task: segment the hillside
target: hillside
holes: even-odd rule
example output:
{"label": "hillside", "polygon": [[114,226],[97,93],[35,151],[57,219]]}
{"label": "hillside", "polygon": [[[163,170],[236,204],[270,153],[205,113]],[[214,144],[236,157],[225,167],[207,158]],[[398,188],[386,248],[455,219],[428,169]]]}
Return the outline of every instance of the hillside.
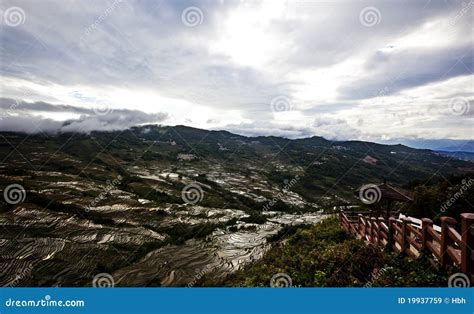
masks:
{"label": "hillside", "polygon": [[[220,277],[237,270],[247,263],[261,258],[270,246],[268,239],[278,234],[285,226],[295,224],[313,224],[321,220],[321,210],[340,204],[357,203],[354,193],[360,185],[380,181],[384,178],[395,184],[404,185],[415,179],[434,179],[449,175],[473,173],[474,163],[451,159],[427,150],[419,150],[400,145],[383,145],[358,141],[336,142],[317,137],[295,140],[276,137],[244,137],[224,131],[208,131],[181,126],[165,127],[149,125],[116,132],[93,132],[89,135],[76,133],[55,135],[45,134],[29,135],[14,133],[0,133],[0,185],[5,196],[0,205],[0,236],[0,262],[8,266],[2,273],[0,285],[88,286],[97,273],[112,273],[116,285],[134,286],[189,285],[203,269],[212,269],[213,276]],[[16,195],[6,189],[17,186]]]}
{"label": "hillside", "polygon": [[[118,132],[94,132],[90,135],[72,134],[62,134],[57,136],[41,135],[27,136],[16,134],[2,134],[1,154],[6,157],[3,163],[8,172],[8,165],[21,170],[63,171],[71,175],[86,174],[91,179],[107,179],[110,174],[136,174],[151,173],[158,169],[179,168],[184,165],[183,174],[192,170],[212,178],[217,172],[227,171],[244,175],[257,174],[272,184],[279,185],[286,179],[290,180],[297,174],[302,178],[293,188],[304,198],[315,201],[322,197],[345,196],[347,201],[351,201],[352,193],[357,186],[369,182],[379,182],[384,178],[396,184],[404,184],[413,179],[452,174],[459,174],[474,171],[473,163],[448,158],[428,150],[419,150],[400,145],[383,145],[367,142],[354,141],[342,142],[328,141],[321,137],[293,140],[276,137],[244,137],[224,131],[209,131],[182,126],[170,127],[146,126]],[[193,160],[182,162],[178,161],[178,154],[190,154]]]}
{"label": "hillside", "polygon": [[446,286],[448,281],[446,272],[435,268],[426,256],[412,260],[400,254],[384,252],[376,246],[354,238],[340,227],[337,217],[331,217],[316,225],[303,227],[296,229],[293,234],[289,235],[285,243],[273,246],[262,259],[238,271],[224,279],[215,279],[204,277],[197,283],[202,286],[255,287],[265,287],[279,284],[284,287],[421,287],[439,287]]}

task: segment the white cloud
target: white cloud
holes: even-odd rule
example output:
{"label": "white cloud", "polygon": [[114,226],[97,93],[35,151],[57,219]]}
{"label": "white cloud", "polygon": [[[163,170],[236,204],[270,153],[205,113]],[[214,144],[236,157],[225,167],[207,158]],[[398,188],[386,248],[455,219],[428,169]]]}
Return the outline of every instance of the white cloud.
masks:
{"label": "white cloud", "polygon": [[[473,139],[472,115],[453,115],[443,109],[453,97],[462,97],[471,102],[473,98],[473,43],[471,15],[463,11],[462,1],[394,2],[346,1],[195,1],[191,3],[176,1],[149,1],[69,2],[50,0],[46,4],[31,0],[19,2],[5,0],[0,4],[1,12],[13,5],[21,6],[26,14],[25,24],[15,27],[1,27],[0,36],[2,43],[0,69],[2,80],[2,96],[34,102],[43,101],[56,105],[65,104],[88,109],[106,107],[115,110],[138,110],[152,115],[166,112],[168,124],[185,124],[206,128],[225,128],[247,134],[280,135],[295,137],[316,135],[340,139],[432,138]],[[188,27],[181,22],[181,12],[190,5],[199,7],[204,15],[202,23],[195,27]],[[381,14],[380,23],[368,28],[359,21],[359,13],[365,7],[375,5]],[[273,98],[281,95],[288,97],[293,104],[291,111],[274,114],[270,105]],[[83,121],[76,112],[74,125],[89,130],[105,122],[89,117]],[[116,116],[105,124],[113,128],[121,120]],[[65,120],[64,113],[49,113],[48,117]],[[25,116],[21,123],[34,116]]]}
{"label": "white cloud", "polygon": [[8,131],[30,133],[36,133],[41,132],[46,133],[69,132],[89,133],[92,131],[112,131],[128,129],[133,126],[154,123],[160,123],[168,119],[168,114],[164,113],[155,113],[151,114],[136,110],[104,108],[100,112],[97,108],[89,109],[67,105],[54,105],[42,102],[32,103],[25,102],[4,98],[0,98],[0,107],[1,111],[0,120],[0,131]]}

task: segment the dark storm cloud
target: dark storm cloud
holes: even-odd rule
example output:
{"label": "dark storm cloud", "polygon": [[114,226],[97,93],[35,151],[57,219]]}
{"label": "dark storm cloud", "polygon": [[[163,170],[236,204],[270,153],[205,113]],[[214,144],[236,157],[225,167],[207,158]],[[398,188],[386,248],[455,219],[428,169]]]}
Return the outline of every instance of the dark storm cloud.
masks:
{"label": "dark storm cloud", "polygon": [[[45,132],[49,133],[64,132],[71,132],[88,133],[95,130],[103,131],[122,130],[138,125],[152,123],[161,123],[167,119],[168,115],[164,113],[156,113],[152,114],[135,110],[102,108],[102,111],[66,105],[54,105],[42,102],[28,103],[23,101],[1,98],[0,101],[0,131],[8,131],[30,133]],[[47,117],[47,114],[66,113],[81,114],[76,118],[67,119],[64,121],[53,120]]]}
{"label": "dark storm cloud", "polygon": [[453,77],[472,74],[474,56],[472,43],[468,43],[464,45],[452,47],[428,50],[421,48],[414,49],[407,51],[400,51],[388,52],[378,51],[367,61],[365,67],[367,71],[366,75],[349,84],[340,88],[341,93],[345,99],[359,99],[377,97],[382,93],[386,96],[407,88],[411,88],[431,83],[449,79]]}

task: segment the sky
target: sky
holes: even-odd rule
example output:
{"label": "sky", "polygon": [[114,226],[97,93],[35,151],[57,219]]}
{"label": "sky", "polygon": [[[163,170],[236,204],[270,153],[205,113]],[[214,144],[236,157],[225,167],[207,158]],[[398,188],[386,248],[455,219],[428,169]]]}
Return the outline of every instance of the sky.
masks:
{"label": "sky", "polygon": [[318,136],[338,140],[363,140],[387,143],[397,142],[462,143],[474,139],[474,93],[473,85],[474,1],[428,1],[424,0],[388,1],[278,1],[175,1],[145,0],[73,1],[69,0],[15,1],[1,0],[0,59],[0,131],[36,132],[114,130],[147,123],[174,125],[182,124],[199,128],[225,130],[244,135],[271,135],[295,138]]}

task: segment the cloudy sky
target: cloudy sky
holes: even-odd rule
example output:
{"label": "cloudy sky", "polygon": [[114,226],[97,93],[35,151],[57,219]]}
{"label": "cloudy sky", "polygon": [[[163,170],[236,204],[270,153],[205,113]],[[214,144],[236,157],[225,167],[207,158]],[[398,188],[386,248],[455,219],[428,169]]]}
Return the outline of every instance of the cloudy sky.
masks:
{"label": "cloudy sky", "polygon": [[426,140],[474,140],[473,18],[474,1],[427,0],[385,1],[227,1],[116,0],[102,1],[19,1],[1,0],[0,63],[1,86],[0,103],[0,130],[23,130],[28,132],[60,130],[71,131],[110,130],[144,123],[181,124],[208,129],[223,129],[246,135],[276,135],[294,138],[317,135],[332,139],[357,139],[384,142]]}

